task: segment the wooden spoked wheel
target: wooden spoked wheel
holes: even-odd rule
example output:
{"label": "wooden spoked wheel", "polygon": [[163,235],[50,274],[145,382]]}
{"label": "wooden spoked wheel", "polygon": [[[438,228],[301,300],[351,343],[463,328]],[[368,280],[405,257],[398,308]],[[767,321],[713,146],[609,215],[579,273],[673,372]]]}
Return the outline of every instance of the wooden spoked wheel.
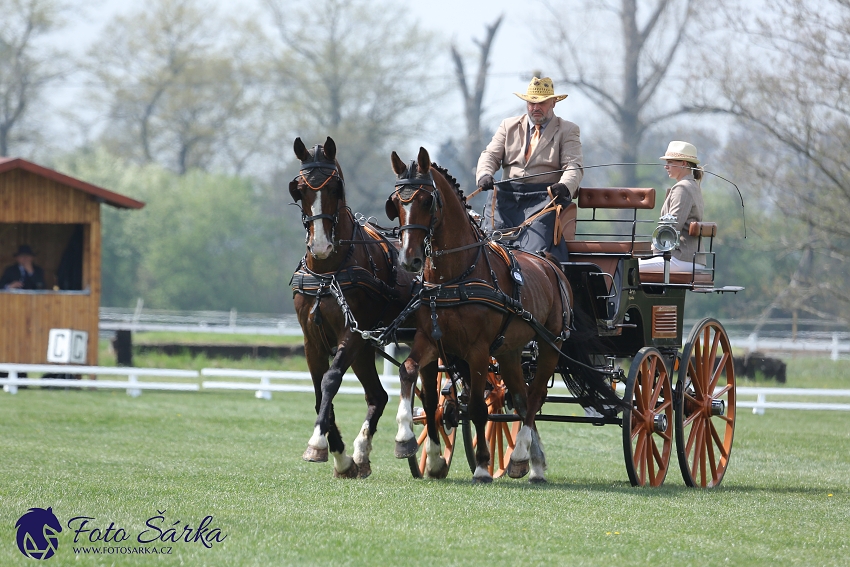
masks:
{"label": "wooden spoked wheel", "polygon": [[[521,426],[520,421],[508,422],[501,422],[487,421],[485,431],[485,438],[488,444],[491,456],[488,470],[493,478],[499,478],[505,474],[509,459],[516,443],[516,438]],[[506,398],[510,394],[498,374],[490,372],[488,376],[489,387],[487,391],[486,402],[489,414],[501,414],[508,413]],[[473,425],[467,417],[463,422],[463,430],[464,444],[468,463],[473,473],[476,467],[475,450],[477,446],[477,438],[475,434]]]}
{"label": "wooden spoked wheel", "polygon": [[719,485],[727,469],[733,440],[736,409],[736,394],[733,358],[728,336],[720,322],[711,318],[706,318],[695,325],[682,352],[676,387],[676,443],[680,467],[685,483],[692,487],[713,487]]}
{"label": "wooden spoked wheel", "polygon": [[666,478],[673,445],[672,424],[674,415],[672,386],[667,368],[661,353],[655,347],[644,347],[637,354],[632,362],[627,380],[624,398],[629,404],[623,415],[623,442],[626,467],[630,481],[633,486],[661,486]]}
{"label": "wooden spoked wheel", "polygon": [[[438,398],[438,404],[435,418],[441,443],[443,457],[450,468],[455,448],[456,435],[459,416],[459,409],[456,389],[447,373],[442,371],[437,374]],[[414,386],[413,405],[413,426],[420,449],[417,454],[408,458],[409,467],[414,478],[424,477],[427,457],[427,453],[424,448],[424,443],[428,436],[428,432],[424,407],[424,396],[420,377]]]}

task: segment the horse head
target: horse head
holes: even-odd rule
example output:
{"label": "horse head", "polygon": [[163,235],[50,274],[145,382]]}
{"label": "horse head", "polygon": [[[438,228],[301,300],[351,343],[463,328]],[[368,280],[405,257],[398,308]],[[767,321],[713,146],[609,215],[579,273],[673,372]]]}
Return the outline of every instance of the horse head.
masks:
{"label": "horse head", "polygon": [[385,210],[390,220],[399,219],[399,231],[401,238],[401,249],[399,259],[402,268],[409,272],[420,273],[424,267],[424,259],[430,255],[430,244],[433,233],[441,218],[442,202],[440,191],[437,187],[437,179],[442,179],[438,172],[432,170],[429,154],[424,148],[420,148],[417,160],[405,164],[394,151],[391,156],[392,166],[397,176],[394,191],[386,201]]}
{"label": "horse head", "polygon": [[298,175],[289,183],[289,190],[293,200],[301,202],[302,219],[306,232],[307,249],[314,258],[325,259],[332,253],[336,246],[336,232],[340,211],[345,207],[344,180],[341,169],[336,159],[336,145],[332,138],[328,137],[324,145],[317,145],[309,151],[300,138],[295,138],[294,147],[295,156],[301,161],[301,168]]}

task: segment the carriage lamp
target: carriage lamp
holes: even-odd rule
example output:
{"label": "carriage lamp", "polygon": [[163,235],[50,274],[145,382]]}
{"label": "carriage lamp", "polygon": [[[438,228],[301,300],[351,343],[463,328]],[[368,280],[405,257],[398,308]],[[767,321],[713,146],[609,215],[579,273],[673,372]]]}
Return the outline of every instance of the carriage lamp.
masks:
{"label": "carriage lamp", "polygon": [[659,223],[652,236],[652,244],[655,249],[663,253],[664,263],[664,277],[663,281],[665,285],[670,283],[670,261],[672,254],[672,250],[678,247],[679,243],[679,231],[674,227],[677,220],[676,216],[669,214],[661,216]]}
{"label": "carriage lamp", "polygon": [[668,252],[678,247],[679,241],[679,231],[675,229],[675,224],[677,220],[677,216],[668,214],[661,217],[658,225],[652,235],[652,246],[657,250],[661,252]]}

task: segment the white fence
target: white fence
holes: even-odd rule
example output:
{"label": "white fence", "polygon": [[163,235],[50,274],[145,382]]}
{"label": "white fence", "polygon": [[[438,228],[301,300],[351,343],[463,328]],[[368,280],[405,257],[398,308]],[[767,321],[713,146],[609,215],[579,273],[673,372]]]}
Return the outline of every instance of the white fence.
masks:
{"label": "white fence", "polygon": [[745,349],[749,352],[794,352],[817,353],[829,353],[832,360],[838,360],[841,355],[850,353],[850,342],[846,333],[833,332],[830,340],[814,338],[803,338],[796,340],[784,338],[761,337],[754,333],[750,334],[747,338],[730,338],[731,345],[737,349]]}
{"label": "white fence", "polygon": [[[752,408],[754,414],[763,415],[766,409],[828,410],[835,411],[850,411],[850,403],[829,403],[790,401],[767,402],[767,396],[776,397],[782,397],[797,396],[806,398],[811,397],[850,397],[850,390],[803,388],[741,387],[737,387],[736,392],[739,397],[736,404],[737,408]],[[756,401],[742,401],[739,396],[751,396],[756,395]]]}
{"label": "white fence", "polygon": [[[188,370],[113,367],[53,365],[9,364],[0,363],[0,372],[9,373],[9,378],[0,378],[4,391],[13,394],[17,393],[19,386],[50,386],[64,388],[101,388],[126,389],[129,396],[140,396],[143,389],[160,390],[197,391],[201,388],[197,383],[153,382],[139,382],[138,377],[198,378],[198,371]],[[54,378],[35,379],[18,377],[20,373],[34,373],[88,375],[127,376],[127,380],[123,381],[80,379],[73,380]]]}
{"label": "white fence", "polygon": [[[206,390],[254,391],[257,398],[270,400],[273,392],[302,392],[313,393],[310,374],[306,372],[205,368],[200,371],[163,369],[53,365],[0,364],[0,372],[10,373],[8,378],[0,378],[4,391],[14,395],[20,386],[48,386],[62,388],[125,389],[128,395],[138,396],[145,390],[197,391]],[[850,411],[850,403],[787,401],[789,397],[804,399],[822,397],[835,398],[850,397],[850,390],[755,387],[737,387],[737,408],[752,408],[755,414],[761,415],[768,409],[781,409],[843,411]],[[119,376],[126,376],[128,380],[96,380],[88,379],[74,380],[50,378],[20,378],[19,373],[35,373]],[[213,378],[240,378],[239,382],[214,381],[192,382],[149,382],[139,381],[139,377],[160,377],[198,379],[199,376]],[[390,396],[399,396],[397,374],[387,371],[393,367],[385,365],[384,373],[379,378]],[[339,394],[363,395],[363,388],[359,386],[341,386]],[[351,374],[344,374],[343,383],[357,382],[357,378]],[[556,382],[553,389],[566,389],[564,385]],[[755,401],[739,399],[755,395]],[[784,401],[767,401],[768,396],[774,399],[778,397]],[[286,383],[272,383],[273,379]]]}

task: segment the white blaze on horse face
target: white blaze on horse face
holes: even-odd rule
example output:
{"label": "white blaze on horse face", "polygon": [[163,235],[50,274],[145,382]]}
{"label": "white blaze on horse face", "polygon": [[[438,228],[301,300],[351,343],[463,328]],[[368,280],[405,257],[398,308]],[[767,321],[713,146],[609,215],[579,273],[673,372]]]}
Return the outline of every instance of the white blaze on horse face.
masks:
{"label": "white blaze on horse face", "polygon": [[[406,230],[402,232],[401,243],[401,249],[399,259],[400,263],[409,263],[412,258],[408,258],[408,250],[409,250],[411,234],[412,230]],[[403,214],[400,217],[400,225],[410,224],[411,210],[413,204],[413,200],[407,203],[400,203]]]}
{"label": "white blaze on horse face", "polygon": [[[311,253],[315,258],[324,259],[328,257],[333,250],[333,246],[326,234],[323,223],[324,219],[320,218],[312,221],[312,232],[311,237],[308,242],[308,247]],[[308,216],[313,216],[322,213],[321,206],[321,193],[317,193],[312,204],[308,206]],[[314,211],[315,207],[319,211]]]}

